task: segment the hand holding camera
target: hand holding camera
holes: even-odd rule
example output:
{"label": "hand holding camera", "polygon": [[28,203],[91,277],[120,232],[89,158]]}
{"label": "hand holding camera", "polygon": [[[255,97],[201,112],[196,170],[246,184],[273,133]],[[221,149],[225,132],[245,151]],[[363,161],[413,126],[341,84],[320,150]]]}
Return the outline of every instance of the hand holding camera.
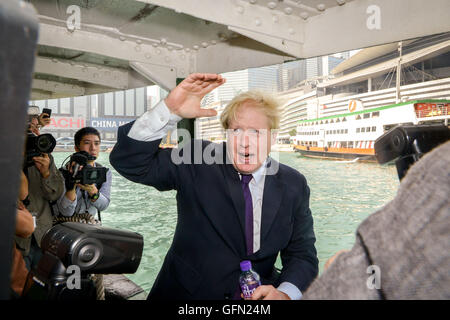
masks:
{"label": "hand holding camera", "polygon": [[51,109],[45,108],[44,108],[42,113],[39,116],[38,120],[39,124],[41,127],[45,127],[45,126],[49,125],[51,120],[50,119],[52,111]]}
{"label": "hand holding camera", "polygon": [[50,159],[48,155],[49,154],[43,153],[39,156],[36,156],[32,158],[33,161],[36,167],[39,171],[44,179],[49,177],[50,175],[50,169],[49,171],[50,163]]}
{"label": "hand holding camera", "polygon": [[103,167],[94,167],[88,163],[96,159],[96,157],[92,156],[86,151],[80,151],[72,154],[69,161],[70,165],[60,169],[65,179],[66,187],[67,191],[74,190],[75,186],[78,186],[82,189],[88,192],[91,197],[99,192],[96,186],[106,182],[106,173],[108,169]]}

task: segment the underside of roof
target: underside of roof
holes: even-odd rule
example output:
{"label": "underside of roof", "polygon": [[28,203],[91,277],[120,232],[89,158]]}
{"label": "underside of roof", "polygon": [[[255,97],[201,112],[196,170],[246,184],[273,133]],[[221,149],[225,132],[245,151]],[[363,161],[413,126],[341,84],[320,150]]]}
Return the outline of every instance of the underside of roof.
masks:
{"label": "underside of roof", "polygon": [[84,95],[139,87],[156,84],[168,90],[174,87],[178,78],[183,78],[194,72],[220,73],[281,63],[290,60],[324,55],[450,31],[450,21],[447,16],[450,11],[450,0],[423,1],[419,0],[271,0],[53,0],[30,0],[35,8],[40,22],[39,39],[32,91],[32,100]]}
{"label": "underside of roof", "polygon": [[[358,82],[382,75],[396,68],[399,61],[399,57],[396,57],[374,65],[324,82],[317,85],[317,87],[330,87],[338,85],[344,85]],[[401,56],[400,64],[401,66],[410,65],[432,58],[445,53],[450,52],[450,40],[445,40],[441,42],[412,52]]]}

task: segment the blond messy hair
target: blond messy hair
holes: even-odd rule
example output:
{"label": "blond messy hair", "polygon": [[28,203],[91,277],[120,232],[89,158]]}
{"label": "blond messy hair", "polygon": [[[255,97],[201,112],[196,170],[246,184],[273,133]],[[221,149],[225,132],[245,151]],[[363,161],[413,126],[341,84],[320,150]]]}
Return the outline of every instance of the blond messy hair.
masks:
{"label": "blond messy hair", "polygon": [[251,91],[244,92],[234,97],[228,104],[224,109],[220,116],[220,121],[222,126],[225,130],[229,128],[229,124],[231,119],[235,118],[236,113],[240,106],[246,102],[251,101],[256,103],[254,104],[262,110],[269,120],[270,129],[279,129],[280,123],[280,116],[281,112],[279,107],[280,103],[273,94],[268,93],[261,90],[249,90]]}

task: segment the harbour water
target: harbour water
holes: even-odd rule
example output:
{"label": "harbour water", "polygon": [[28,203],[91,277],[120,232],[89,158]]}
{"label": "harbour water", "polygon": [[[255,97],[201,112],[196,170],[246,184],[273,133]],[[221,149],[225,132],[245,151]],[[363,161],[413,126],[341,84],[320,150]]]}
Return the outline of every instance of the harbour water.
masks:
{"label": "harbour water", "polygon": [[[310,206],[314,219],[314,228],[316,236],[316,248],[318,252],[320,274],[323,270],[323,266],[328,258],[341,249],[350,249],[353,245],[357,226],[368,216],[394,198],[399,184],[395,166],[381,166],[375,163],[353,163],[338,161],[313,159],[302,157],[297,153],[289,152],[280,152],[279,161],[298,170],[305,175],[311,190]],[[120,176],[109,164],[109,154],[101,152],[98,160],[102,165],[111,168],[113,175],[110,207],[102,214],[102,222],[104,226],[129,230],[137,232],[144,236],[144,245],[143,256],[138,270],[134,275],[126,275],[145,290],[149,292],[170,246],[177,221],[175,191],[160,192],[153,188],[133,183]],[[71,154],[70,152],[54,152],[55,163],[59,167],[65,158]],[[279,259],[276,264],[281,267]]]}

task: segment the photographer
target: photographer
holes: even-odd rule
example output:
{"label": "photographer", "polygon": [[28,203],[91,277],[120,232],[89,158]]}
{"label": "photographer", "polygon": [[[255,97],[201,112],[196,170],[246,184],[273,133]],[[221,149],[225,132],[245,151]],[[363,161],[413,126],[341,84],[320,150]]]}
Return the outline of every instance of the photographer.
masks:
{"label": "photographer", "polygon": [[[75,214],[82,214],[87,213],[94,217],[98,212],[103,211],[109,206],[110,200],[110,194],[112,175],[108,169],[106,172],[106,180],[102,183],[82,184],[77,182],[72,175],[77,173],[75,171],[81,172],[90,166],[96,168],[103,167],[94,161],[98,157],[100,150],[100,142],[101,144],[100,133],[94,128],[88,126],[77,131],[74,138],[75,142],[75,148],[76,154],[72,155],[71,160],[67,167],[63,172],[67,172],[64,176],[65,180],[65,195],[58,200],[57,205],[59,213],[64,216],[72,216]],[[75,155],[82,160],[84,156],[87,161],[85,166],[82,163],[73,161]]]}
{"label": "photographer", "polygon": [[[49,135],[39,135],[39,121],[45,114],[38,115],[39,109],[36,107],[29,107],[29,124],[26,139],[26,147],[23,171],[28,181],[28,188],[27,209],[31,212],[35,219],[36,226],[32,236],[27,238],[16,237],[16,243],[23,255],[28,269],[31,270],[37,263],[41,256],[40,243],[42,238],[46,231],[52,227],[53,219],[49,201],[55,201],[60,198],[64,190],[64,181],[62,175],[55,166],[53,157],[50,153],[54,147],[54,138]],[[42,152],[41,147],[48,147],[48,152]]]}
{"label": "photographer", "polygon": [[41,113],[39,115],[39,107],[35,106],[30,106],[28,110],[29,119],[28,124],[28,130],[36,135],[40,135],[40,128],[42,128],[50,124],[51,121],[50,118],[51,109],[46,109]]}

